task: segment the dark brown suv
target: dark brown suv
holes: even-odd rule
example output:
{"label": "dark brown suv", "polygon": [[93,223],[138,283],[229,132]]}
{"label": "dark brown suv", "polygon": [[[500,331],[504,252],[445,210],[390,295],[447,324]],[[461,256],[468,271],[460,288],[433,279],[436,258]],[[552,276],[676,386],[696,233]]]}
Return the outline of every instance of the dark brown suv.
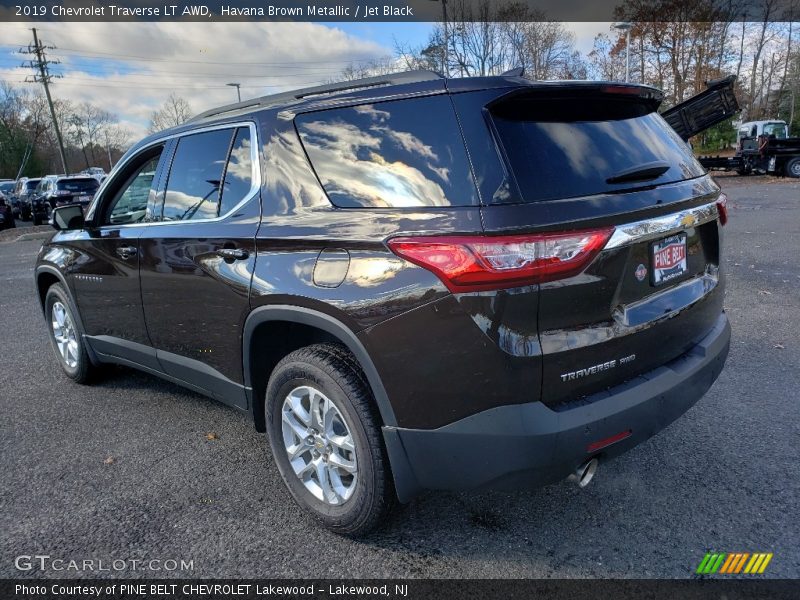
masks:
{"label": "dark brown suv", "polygon": [[656,111],[662,95],[650,87],[596,82],[539,83],[512,76],[447,80],[429,72],[413,72],[262,98],[204,113],[185,125],[145,139],[129,151],[101,187],[85,215],[79,205],[55,208],[52,221],[58,232],[42,248],[36,269],[36,283],[58,362],[70,378],[85,383],[103,362],[132,366],[204,393],[251,415],[258,430],[267,432],[276,464],[296,501],[334,531],[351,534],[367,531],[383,517],[394,500],[406,501],[423,489],[521,488],[572,477],[585,486],[598,463],[646,440],[692,406],[720,375],[728,351],[730,330],[723,308],[720,229],[727,217],[723,195]]}

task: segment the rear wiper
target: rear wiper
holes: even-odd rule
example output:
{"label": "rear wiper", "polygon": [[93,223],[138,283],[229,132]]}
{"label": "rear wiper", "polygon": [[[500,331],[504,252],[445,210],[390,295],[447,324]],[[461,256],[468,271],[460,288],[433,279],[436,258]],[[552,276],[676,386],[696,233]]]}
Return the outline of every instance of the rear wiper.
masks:
{"label": "rear wiper", "polygon": [[669,163],[662,161],[653,161],[623,170],[612,176],[606,179],[607,183],[611,184],[652,180],[658,177],[667,171],[670,167]]}

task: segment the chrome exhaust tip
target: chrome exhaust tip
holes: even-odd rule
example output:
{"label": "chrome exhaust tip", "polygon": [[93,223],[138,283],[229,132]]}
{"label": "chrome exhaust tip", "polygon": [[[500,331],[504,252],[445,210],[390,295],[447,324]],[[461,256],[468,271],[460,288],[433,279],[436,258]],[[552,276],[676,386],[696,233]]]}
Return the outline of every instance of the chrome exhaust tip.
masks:
{"label": "chrome exhaust tip", "polygon": [[578,467],[573,474],[568,476],[568,481],[575,482],[581,488],[586,487],[591,481],[596,473],[598,465],[598,459],[593,458]]}

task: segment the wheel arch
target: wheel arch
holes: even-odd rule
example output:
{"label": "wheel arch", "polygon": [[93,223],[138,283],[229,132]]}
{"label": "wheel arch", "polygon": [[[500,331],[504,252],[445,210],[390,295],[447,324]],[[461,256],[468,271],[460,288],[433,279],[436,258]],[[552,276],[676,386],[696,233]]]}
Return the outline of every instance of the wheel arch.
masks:
{"label": "wheel arch", "polygon": [[39,266],[36,271],[36,285],[41,308],[44,310],[47,291],[53,284],[60,283],[69,294],[70,290],[63,275],[57,269],[46,266]]}
{"label": "wheel arch", "polygon": [[[85,334],[85,330],[77,303],[72,290],[67,281],[63,273],[56,268],[48,265],[39,265],[35,271],[35,281],[41,308],[43,315],[45,312],[45,301],[49,288],[56,283],[61,284],[65,292],[68,296],[74,308],[73,315],[81,331]],[[101,362],[84,335],[85,346],[91,363],[96,365]]]}
{"label": "wheel arch", "polygon": [[[369,384],[384,426],[396,426],[395,415],[375,365],[364,346],[352,330],[338,319],[316,310],[292,305],[269,305],[256,308],[249,314],[244,326],[242,341],[244,383],[248,391],[250,407],[256,430],[265,431],[263,396],[270,373],[279,360],[289,352],[308,344],[327,341],[341,343],[355,356],[365,375]],[[287,338],[286,334],[298,338],[291,342],[267,346],[266,355],[263,343],[270,334]],[[266,356],[268,373],[261,377],[256,376],[256,369],[265,367],[262,363]]]}

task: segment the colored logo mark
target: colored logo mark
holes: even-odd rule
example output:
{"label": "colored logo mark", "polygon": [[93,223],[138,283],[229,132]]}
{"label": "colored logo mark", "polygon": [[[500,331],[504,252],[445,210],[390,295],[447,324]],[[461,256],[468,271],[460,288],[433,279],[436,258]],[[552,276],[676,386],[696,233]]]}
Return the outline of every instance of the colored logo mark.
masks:
{"label": "colored logo mark", "polygon": [[708,552],[704,557],[696,570],[696,574],[706,575],[711,574],[762,574],[773,557],[773,553],[720,553]]}

